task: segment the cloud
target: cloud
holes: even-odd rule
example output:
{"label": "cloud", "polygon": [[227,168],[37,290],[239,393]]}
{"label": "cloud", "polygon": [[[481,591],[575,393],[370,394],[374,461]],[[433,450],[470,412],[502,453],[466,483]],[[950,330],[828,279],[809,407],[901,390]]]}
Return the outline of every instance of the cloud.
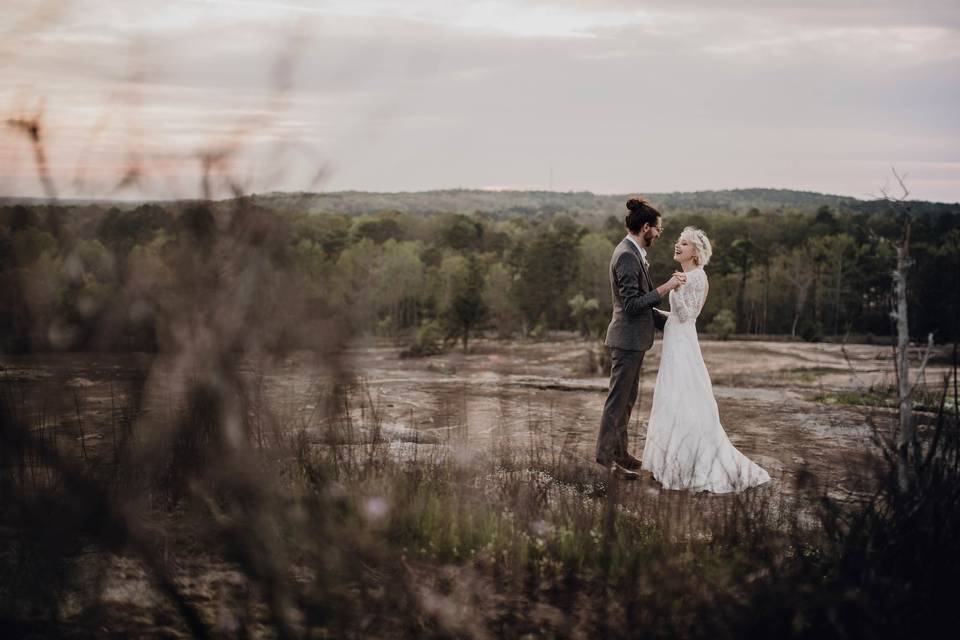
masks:
{"label": "cloud", "polygon": [[[240,143],[242,157],[259,177],[282,155],[291,166],[281,187],[292,188],[322,158],[336,165],[329,188],[401,189],[514,184],[547,186],[552,172],[555,188],[626,192],[737,186],[792,186],[860,195],[874,186],[871,163],[915,162],[931,197],[958,197],[960,184],[928,163],[958,161],[960,86],[956,11],[951,3],[835,2],[644,2],[640,11],[633,2],[327,2],[170,2],[163,11],[143,12],[144,4],[80,1],[67,15],[15,35],[15,64],[4,66],[0,106],[10,112],[43,103],[56,167],[121,167],[136,148],[161,172],[176,158],[191,167],[202,150]],[[252,181],[253,189],[277,188],[281,185]],[[157,179],[153,195],[164,195],[164,181]],[[89,190],[110,188],[107,178]]]}

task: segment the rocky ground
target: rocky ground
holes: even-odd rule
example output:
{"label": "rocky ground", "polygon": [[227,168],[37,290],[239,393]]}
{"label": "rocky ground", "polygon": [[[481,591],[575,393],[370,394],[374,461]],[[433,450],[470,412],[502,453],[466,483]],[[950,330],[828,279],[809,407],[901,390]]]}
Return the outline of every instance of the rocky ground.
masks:
{"label": "rocky ground", "polygon": [[[503,444],[505,437],[517,447],[531,442],[569,452],[590,461],[608,380],[598,369],[599,346],[572,337],[551,342],[519,343],[474,342],[469,354],[457,353],[415,360],[399,360],[395,348],[367,348],[354,351],[351,358],[379,408],[382,423],[436,435],[465,455]],[[723,423],[734,445],[768,469],[782,490],[789,490],[801,470],[811,473],[833,493],[865,490],[864,460],[872,447],[874,427],[887,434],[896,420],[896,412],[888,408],[851,405],[834,401],[891,385],[894,377],[889,346],[818,344],[784,342],[704,341],[702,347]],[[659,359],[659,343],[646,357],[639,404],[630,425],[633,453],[640,456]],[[935,387],[946,369],[928,366],[924,377]]]}
{"label": "rocky ground", "polygon": [[[335,436],[338,441],[370,439],[373,427],[388,440],[426,445],[443,445],[465,459],[501,446],[521,448],[533,445],[590,460],[608,379],[600,369],[601,346],[572,335],[541,342],[475,340],[466,354],[456,350],[442,355],[413,359],[400,358],[400,347],[368,344],[351,349],[346,360],[355,375],[351,433]],[[842,400],[894,384],[891,349],[887,346],[740,341],[703,341],[702,349],[713,383],[722,421],[734,445],[765,467],[784,490],[788,490],[801,470],[812,473],[833,492],[864,490],[862,461],[872,446],[874,428],[887,433],[897,419],[891,408],[851,405]],[[148,410],[174,416],[177,402],[176,363],[155,361],[144,355],[68,354],[0,358],[3,377],[15,381],[33,406],[34,425],[43,425],[69,447],[82,442],[88,456],[110,446],[125,419],[126,392],[147,376]],[[278,361],[245,363],[242,374],[256,400],[253,410],[272,416],[271,429],[306,429],[314,443],[331,441],[322,416],[328,381],[327,364],[311,354],[297,353]],[[660,354],[658,343],[646,357],[639,401],[631,425],[631,447],[640,456]],[[946,369],[941,365],[926,367],[924,379],[935,388]]]}
{"label": "rocky ground", "polygon": [[[474,340],[468,354],[457,350],[429,358],[403,359],[399,347],[369,344],[353,347],[345,361],[355,373],[351,433],[336,436],[361,442],[371,437],[373,427],[388,440],[426,445],[443,445],[465,459],[501,446],[520,448],[533,445],[590,460],[608,379],[600,369],[601,346],[571,335],[544,342]],[[734,445],[766,468],[784,490],[788,490],[801,470],[812,473],[833,492],[864,490],[862,461],[872,446],[874,427],[886,433],[897,421],[894,409],[847,404],[844,400],[895,383],[889,346],[820,344],[785,342],[703,341],[702,348],[723,423]],[[14,381],[25,398],[35,426],[43,426],[79,455],[91,455],[110,446],[126,419],[127,392],[147,377],[146,391],[153,399],[144,405],[162,420],[164,411],[173,419],[178,395],[174,362],[159,362],[145,355],[67,354],[0,358],[4,378]],[[297,353],[278,361],[245,363],[242,374],[255,401],[252,410],[271,416],[271,429],[306,429],[315,444],[331,441],[323,416],[329,364],[311,354]],[[630,427],[633,453],[640,455],[659,359],[659,343],[646,357],[639,401]],[[923,377],[933,389],[946,371],[943,364],[927,366]]]}

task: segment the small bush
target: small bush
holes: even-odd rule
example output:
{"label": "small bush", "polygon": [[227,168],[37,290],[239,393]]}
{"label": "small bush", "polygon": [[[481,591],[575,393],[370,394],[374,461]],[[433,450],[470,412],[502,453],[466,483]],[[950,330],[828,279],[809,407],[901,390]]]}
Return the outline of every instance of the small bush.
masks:
{"label": "small bush", "polygon": [[736,326],[733,312],[728,309],[723,309],[716,315],[707,327],[707,332],[717,335],[722,340],[727,340],[734,331]]}
{"label": "small bush", "polygon": [[401,353],[401,358],[411,358],[432,356],[441,354],[444,350],[443,346],[445,335],[440,323],[436,320],[429,320],[421,325],[417,332],[414,343],[411,347]]}

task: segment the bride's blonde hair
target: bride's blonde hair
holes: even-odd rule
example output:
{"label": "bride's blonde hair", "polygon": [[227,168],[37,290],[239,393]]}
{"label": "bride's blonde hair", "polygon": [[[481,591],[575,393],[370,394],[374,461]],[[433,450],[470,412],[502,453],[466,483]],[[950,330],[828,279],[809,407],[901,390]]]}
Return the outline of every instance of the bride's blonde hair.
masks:
{"label": "bride's blonde hair", "polygon": [[697,264],[702,267],[707,265],[712,255],[712,247],[710,242],[705,233],[701,230],[692,226],[686,226],[679,236],[689,241],[693,246],[695,250],[697,259]]}

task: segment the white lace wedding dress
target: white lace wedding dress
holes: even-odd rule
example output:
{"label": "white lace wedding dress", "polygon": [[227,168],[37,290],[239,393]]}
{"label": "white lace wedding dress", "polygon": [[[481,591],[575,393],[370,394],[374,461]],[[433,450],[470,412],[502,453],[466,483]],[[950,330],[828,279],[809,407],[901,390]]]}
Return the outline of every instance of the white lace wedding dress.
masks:
{"label": "white lace wedding dress", "polygon": [[721,424],[710,378],[703,360],[695,324],[704,302],[707,290],[707,276],[701,267],[688,271],[686,284],[671,292],[669,297],[671,311],[666,322],[662,343],[662,354],[654,392],[642,463],[665,488],[723,493],[737,491],[770,481],[768,473],[737,450],[729,440]]}

